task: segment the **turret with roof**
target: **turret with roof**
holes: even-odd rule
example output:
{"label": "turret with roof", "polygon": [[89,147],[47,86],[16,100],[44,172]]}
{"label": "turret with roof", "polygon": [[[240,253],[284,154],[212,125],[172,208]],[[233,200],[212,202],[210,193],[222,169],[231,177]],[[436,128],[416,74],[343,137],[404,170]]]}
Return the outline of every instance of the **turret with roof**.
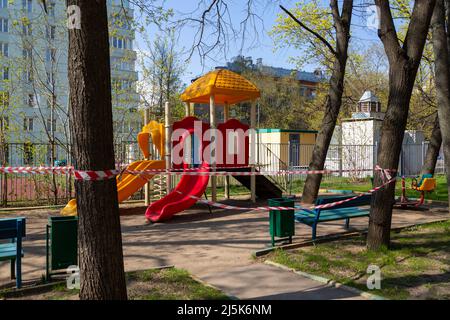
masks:
{"label": "turret with roof", "polygon": [[365,119],[372,118],[380,120],[384,119],[384,114],[381,108],[381,103],[376,95],[372,91],[368,90],[369,91],[365,91],[363,95],[359,101],[356,108],[356,112],[352,116],[353,119]]}

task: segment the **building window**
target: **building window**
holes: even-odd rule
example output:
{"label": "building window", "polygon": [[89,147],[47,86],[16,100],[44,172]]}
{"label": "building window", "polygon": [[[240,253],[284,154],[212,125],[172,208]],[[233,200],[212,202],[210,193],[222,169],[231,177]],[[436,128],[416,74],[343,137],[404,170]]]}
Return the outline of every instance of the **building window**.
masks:
{"label": "building window", "polygon": [[24,81],[28,83],[32,83],[33,81],[33,71],[30,69],[26,69],[28,70],[23,70],[22,79]]}
{"label": "building window", "polygon": [[24,147],[23,160],[24,165],[32,165],[34,161],[34,146],[32,143],[26,142],[28,143],[24,143]]}
{"label": "building window", "polygon": [[32,34],[32,28],[30,23],[25,23],[24,21],[22,28],[22,34],[25,36],[31,36]]}
{"label": "building window", "polygon": [[9,118],[7,117],[0,117],[0,130],[2,130],[3,131],[8,129],[9,127]]}
{"label": "building window", "polygon": [[10,107],[9,106],[9,92],[0,92],[0,106],[4,108]]}
{"label": "building window", "polygon": [[22,0],[22,9],[27,11],[28,13],[32,13],[32,0]]}
{"label": "building window", "polygon": [[[47,108],[49,108],[49,109],[57,106],[57,96],[55,95],[52,97],[48,97],[47,100]],[[53,102],[54,100],[54,104],[53,106]]]}
{"label": "building window", "polygon": [[46,35],[48,40],[54,40],[55,38],[56,31],[56,27],[54,26],[47,26],[46,29]]}
{"label": "building window", "polygon": [[31,117],[25,117],[24,120],[24,127],[23,125],[24,131],[28,132],[32,132],[33,130],[33,125],[34,119]]}
{"label": "building window", "polygon": [[56,132],[56,119],[53,119],[53,122],[51,119],[47,119],[47,130],[50,132]]}
{"label": "building window", "polygon": [[4,67],[3,70],[3,80],[9,80],[9,69],[8,67]]}
{"label": "building window", "polygon": [[5,32],[6,34],[9,30],[9,24],[8,19],[2,18],[0,18],[0,32]]}
{"label": "building window", "polygon": [[32,58],[32,49],[30,48],[27,48],[23,49],[23,58],[26,60],[31,60]]}
{"label": "building window", "polygon": [[0,8],[7,8],[8,6],[8,0],[0,0]]}
{"label": "building window", "polygon": [[35,96],[32,92],[31,94],[28,94],[27,103],[28,106],[31,107],[35,107],[36,105],[36,101]]}
{"label": "building window", "polygon": [[56,62],[56,49],[52,48],[48,48],[50,49],[47,49],[46,54],[46,61],[49,62],[54,62],[52,63]]}
{"label": "building window", "polygon": [[0,42],[0,54],[5,57],[8,57],[9,55],[9,47],[8,43]]}
{"label": "building window", "polygon": [[111,43],[114,48],[121,49],[127,49],[132,50],[132,40],[122,38],[118,37],[112,37],[111,39]]}
{"label": "building window", "polygon": [[50,1],[47,5],[48,14],[52,17],[55,17],[55,3],[54,1]]}

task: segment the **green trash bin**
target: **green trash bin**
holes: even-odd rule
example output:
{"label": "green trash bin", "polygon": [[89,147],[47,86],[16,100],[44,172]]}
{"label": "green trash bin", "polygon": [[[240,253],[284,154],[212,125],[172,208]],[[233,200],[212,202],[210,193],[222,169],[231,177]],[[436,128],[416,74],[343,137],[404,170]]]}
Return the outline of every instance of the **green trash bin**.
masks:
{"label": "green trash bin", "polygon": [[47,260],[46,267],[46,277],[49,281],[53,272],[64,270],[64,274],[68,267],[78,265],[78,248],[77,243],[78,221],[78,217],[50,217],[48,221],[46,243]]}
{"label": "green trash bin", "polygon": [[[280,198],[276,199],[270,199],[268,202],[269,206],[274,207],[292,207],[292,210],[270,210],[270,231],[272,242],[272,246],[275,246],[275,243],[281,241],[289,240],[289,243],[292,243],[292,238],[295,234],[295,203],[294,199],[290,198]],[[280,238],[278,240],[275,238]]]}

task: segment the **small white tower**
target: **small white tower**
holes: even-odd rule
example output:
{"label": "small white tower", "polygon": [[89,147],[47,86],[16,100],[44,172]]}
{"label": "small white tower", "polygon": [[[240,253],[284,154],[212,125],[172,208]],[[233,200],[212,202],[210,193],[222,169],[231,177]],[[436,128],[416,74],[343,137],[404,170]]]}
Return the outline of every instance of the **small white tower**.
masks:
{"label": "small white tower", "polygon": [[366,91],[363,95],[359,101],[357,105],[356,112],[352,116],[353,119],[366,119],[370,118],[380,120],[384,120],[384,114],[381,109],[381,104],[378,98],[374,93],[370,91]]}
{"label": "small white tower", "polygon": [[[384,118],[384,114],[381,110],[381,103],[374,93],[370,91],[366,91],[357,104],[356,109],[351,118],[347,119],[342,122],[342,166],[343,170],[357,170],[343,175],[346,176],[351,176],[359,178],[369,176],[373,174],[370,170],[376,165],[377,144],[379,143],[382,121]],[[370,171],[357,172],[361,169],[366,169]]]}

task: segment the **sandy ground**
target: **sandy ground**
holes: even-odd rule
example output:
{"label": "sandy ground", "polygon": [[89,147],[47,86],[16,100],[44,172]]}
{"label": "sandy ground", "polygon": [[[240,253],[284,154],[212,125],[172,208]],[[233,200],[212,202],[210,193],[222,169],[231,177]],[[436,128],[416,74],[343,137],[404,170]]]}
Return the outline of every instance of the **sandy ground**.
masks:
{"label": "sandy ground", "polygon": [[[121,217],[126,271],[141,270],[151,267],[170,265],[186,269],[199,278],[211,277],[211,274],[225,272],[230,269],[248,266],[255,263],[251,256],[253,251],[266,248],[270,243],[268,213],[251,211],[235,212],[213,209],[213,214],[210,214],[207,207],[199,205],[177,216],[168,223],[151,225],[145,225],[144,213],[146,208],[140,204],[122,205],[122,210],[130,215]],[[24,281],[40,278],[45,272],[45,226],[50,215],[58,215],[58,210],[36,210],[20,213],[16,212],[6,214],[0,213],[0,218],[22,216],[27,218],[27,236],[24,242],[23,277]],[[423,223],[446,219],[450,219],[450,215],[446,206],[432,205],[426,210],[398,210],[394,211],[393,227],[397,227]],[[344,220],[320,225],[318,229],[319,236],[344,232]],[[297,224],[295,241],[307,240],[311,238],[311,230],[308,226]],[[0,262],[0,286],[9,282],[9,262]],[[362,230],[367,228],[368,218],[353,219],[351,225],[354,230]],[[227,203],[249,208],[249,201],[227,201]]]}

